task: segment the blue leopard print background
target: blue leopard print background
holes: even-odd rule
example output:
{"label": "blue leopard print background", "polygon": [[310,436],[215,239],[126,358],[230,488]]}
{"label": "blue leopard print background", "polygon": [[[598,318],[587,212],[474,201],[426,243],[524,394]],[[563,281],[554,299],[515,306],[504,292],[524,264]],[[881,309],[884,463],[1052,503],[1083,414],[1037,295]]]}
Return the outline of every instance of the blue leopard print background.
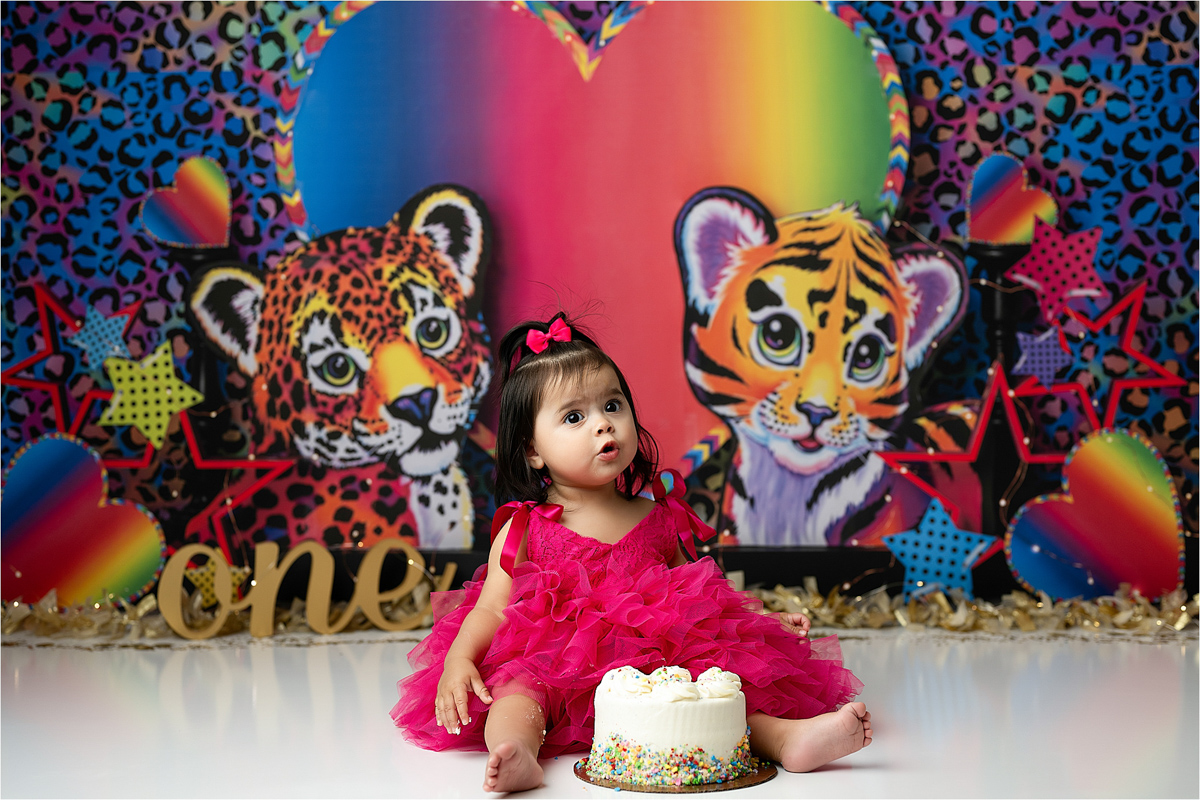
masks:
{"label": "blue leopard print background", "polygon": [[[1102,227],[1095,267],[1114,301],[1145,280],[1150,283],[1134,346],[1187,381],[1187,387],[1124,392],[1114,424],[1141,432],[1154,443],[1171,466],[1184,498],[1194,498],[1197,466],[1197,221],[1200,214],[1197,167],[1197,15],[1188,3],[855,3],[888,45],[900,68],[912,119],[912,153],[901,218],[926,237],[940,242],[967,238],[966,195],[974,166],[991,154],[1006,153],[1025,163],[1031,185],[1047,190],[1060,208],[1059,228],[1071,232]],[[987,380],[985,331],[976,284],[965,323],[941,354],[927,401],[980,396]],[[1066,451],[1089,430],[1074,400],[1058,398],[1034,404],[1045,449]],[[1107,380],[1125,377],[1125,364],[1110,344],[1092,363],[1078,361],[1068,372],[1101,371]],[[1183,503],[1191,531],[1196,531],[1196,503]],[[1096,303],[1084,302],[1078,307],[1097,317]],[[1020,329],[1034,332],[1031,313]],[[973,279],[984,277],[969,258]]]}

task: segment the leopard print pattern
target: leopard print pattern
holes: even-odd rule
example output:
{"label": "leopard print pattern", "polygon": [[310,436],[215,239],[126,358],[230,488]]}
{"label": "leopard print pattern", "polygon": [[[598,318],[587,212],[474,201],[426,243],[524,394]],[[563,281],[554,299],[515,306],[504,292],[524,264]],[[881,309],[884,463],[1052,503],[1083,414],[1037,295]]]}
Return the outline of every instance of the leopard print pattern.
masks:
{"label": "leopard print pattern", "polygon": [[[910,169],[900,221],[933,241],[967,237],[967,193],[974,168],[992,153],[1006,153],[1025,163],[1031,185],[1047,190],[1060,208],[1059,228],[1072,232],[1098,226],[1103,230],[1095,266],[1114,300],[1147,280],[1147,301],[1134,345],[1189,383],[1183,388],[1128,391],[1120,399],[1116,425],[1141,432],[1162,452],[1175,478],[1188,529],[1197,531],[1196,474],[1200,462],[1197,324],[1197,109],[1197,13],[1193,5],[1172,2],[1015,4],[866,2],[854,4],[895,56],[909,102],[912,128]],[[926,395],[930,403],[983,394],[988,358],[978,281],[986,277],[968,251],[967,266],[974,284],[966,321],[946,345]],[[1065,452],[1091,429],[1076,400],[1047,397],[1029,406],[1034,450]],[[1035,332],[1036,308],[1021,292],[1012,309],[1020,330]],[[1124,377],[1125,364],[1118,353],[1101,354],[1103,381]],[[1096,306],[1082,303],[1080,309],[1095,316]],[[1070,374],[1085,370],[1088,364],[1077,362]]]}

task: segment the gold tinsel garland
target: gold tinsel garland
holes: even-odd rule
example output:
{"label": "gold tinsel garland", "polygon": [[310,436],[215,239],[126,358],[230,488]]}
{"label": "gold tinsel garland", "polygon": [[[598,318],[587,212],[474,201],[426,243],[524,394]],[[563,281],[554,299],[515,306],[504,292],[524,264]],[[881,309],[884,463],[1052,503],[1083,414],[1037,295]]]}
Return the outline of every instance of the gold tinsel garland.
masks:
{"label": "gold tinsel garland", "polygon": [[[1156,605],[1123,583],[1116,594],[1088,600],[1076,599],[1053,601],[1043,593],[1036,597],[1020,591],[1005,595],[999,603],[968,598],[959,592],[932,592],[909,599],[888,596],[885,586],[860,596],[848,596],[835,589],[824,595],[818,592],[816,579],[808,576],[801,587],[750,588],[749,593],[761,599],[767,611],[804,612],[816,627],[845,628],[939,628],[951,632],[1026,633],[1076,630],[1117,632],[1143,636],[1182,631],[1197,618],[1200,594],[1188,599],[1182,588],[1168,594]],[[0,629],[6,636],[24,630],[38,636],[119,640],[178,639],[158,612],[156,597],[150,594],[134,606],[120,599],[60,610],[53,590],[35,604],[5,602],[0,613]],[[401,620],[423,610],[422,628],[433,624],[429,600],[430,585],[426,580],[407,597],[381,607],[388,620]],[[289,608],[276,610],[275,629],[277,633],[308,632],[303,601],[296,597]],[[194,628],[211,623],[214,613],[203,609],[201,592],[192,592],[184,609],[184,620]],[[229,614],[220,636],[248,629],[249,609]],[[373,627],[359,610],[344,630],[359,631]],[[344,602],[331,609],[336,616],[344,607]]]}
{"label": "gold tinsel garland", "polygon": [[1081,630],[1119,632],[1137,635],[1154,635],[1167,630],[1182,631],[1196,618],[1200,594],[1188,599],[1182,588],[1163,596],[1157,607],[1127,584],[1121,584],[1116,594],[1088,600],[1076,599],[1054,601],[1044,592],[1035,597],[1020,591],[1007,594],[996,604],[967,597],[959,591],[935,591],[906,600],[900,595],[889,597],[885,586],[863,595],[848,597],[835,588],[826,595],[819,594],[815,577],[805,577],[803,587],[751,588],[749,592],[761,600],[768,611],[804,612],[816,627],[880,629],[899,625],[908,628],[940,628],[952,632],[1025,633]]}

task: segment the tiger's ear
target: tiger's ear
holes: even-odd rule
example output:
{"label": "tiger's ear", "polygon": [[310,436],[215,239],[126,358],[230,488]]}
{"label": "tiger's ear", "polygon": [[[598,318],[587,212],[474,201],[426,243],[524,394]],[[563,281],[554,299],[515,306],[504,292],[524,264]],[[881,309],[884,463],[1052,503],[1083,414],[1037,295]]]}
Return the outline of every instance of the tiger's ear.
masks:
{"label": "tiger's ear", "polygon": [[773,242],[777,237],[777,230],[771,214],[760,201],[748,193],[732,187],[710,187],[699,192],[687,201],[677,217],[675,225],[675,247],[688,305],[706,318],[715,306],[723,283],[731,274],[740,260],[740,251]]}
{"label": "tiger's ear", "polygon": [[960,261],[944,249],[935,250],[922,246],[898,249],[894,254],[897,271],[914,302],[910,312],[908,341],[905,353],[905,365],[910,371],[923,361],[933,343],[949,335],[963,318],[966,305],[966,273]]}
{"label": "tiger's ear", "polygon": [[189,287],[186,299],[189,319],[198,328],[203,331],[212,345],[226,356],[234,360],[240,370],[251,377],[257,373],[256,357],[264,287],[262,276],[244,264],[218,263],[197,274]]}
{"label": "tiger's ear", "polygon": [[392,225],[404,233],[420,233],[429,237],[455,270],[466,298],[473,298],[490,258],[492,235],[490,216],[484,203],[476,194],[461,186],[450,184],[439,184],[428,188],[411,198],[393,218]]}

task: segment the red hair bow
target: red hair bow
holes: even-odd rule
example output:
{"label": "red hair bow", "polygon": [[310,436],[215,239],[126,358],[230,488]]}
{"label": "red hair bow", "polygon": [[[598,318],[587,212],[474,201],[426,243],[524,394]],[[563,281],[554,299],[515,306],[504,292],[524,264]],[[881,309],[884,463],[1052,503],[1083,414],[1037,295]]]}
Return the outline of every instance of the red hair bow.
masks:
{"label": "red hair bow", "polygon": [[527,332],[526,341],[527,346],[536,354],[543,352],[551,340],[562,342],[568,342],[572,339],[570,327],[559,317],[550,324],[548,332],[543,332],[532,329]]}
{"label": "red hair bow", "polygon": [[530,513],[536,513],[549,520],[558,521],[563,513],[563,506],[554,504],[538,504],[533,501],[516,502],[512,501],[499,507],[492,519],[491,538],[493,542],[506,522],[512,520],[509,532],[500,557],[500,566],[508,575],[512,575],[519,549],[527,534]]}
{"label": "red hair bow", "polygon": [[672,476],[672,487],[669,493],[665,490],[661,472],[658,480],[653,483],[653,494],[656,501],[664,503],[672,514],[683,546],[694,561],[698,558],[693,539],[698,538],[703,542],[715,536],[715,530],[702,521],[691,507],[684,502],[684,480],[676,470],[669,469],[662,472]]}

